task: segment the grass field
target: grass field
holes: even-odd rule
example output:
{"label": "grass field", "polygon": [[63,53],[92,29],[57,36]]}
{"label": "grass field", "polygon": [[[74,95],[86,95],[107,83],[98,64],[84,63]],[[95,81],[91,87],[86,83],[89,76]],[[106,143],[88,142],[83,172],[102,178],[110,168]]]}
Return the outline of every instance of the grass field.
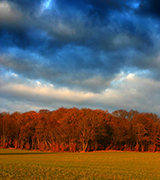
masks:
{"label": "grass field", "polygon": [[74,179],[80,180],[89,179],[87,180],[100,179],[104,180],[111,179],[137,179],[141,180],[145,179],[152,180],[160,180],[160,153],[146,153],[124,152],[102,152],[80,153],[57,153],[37,152],[22,150],[0,149],[0,179],[5,180],[10,179],[14,179],[16,180],[21,179],[25,179],[27,180],[32,179],[36,180],[49,179],[55,180],[57,179],[61,180],[65,179],[69,180]]}

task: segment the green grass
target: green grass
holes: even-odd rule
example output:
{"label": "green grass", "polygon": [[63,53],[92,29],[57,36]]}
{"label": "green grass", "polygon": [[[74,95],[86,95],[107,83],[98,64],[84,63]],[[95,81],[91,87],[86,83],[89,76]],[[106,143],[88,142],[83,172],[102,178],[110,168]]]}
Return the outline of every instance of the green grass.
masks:
{"label": "green grass", "polygon": [[24,179],[28,180],[30,179],[39,180],[46,179],[57,180],[57,179],[61,180],[65,179],[69,180],[73,179],[82,180],[88,179],[89,180],[99,179],[103,180],[108,179],[126,179],[124,180],[133,179],[137,179],[141,180],[145,179],[152,180],[156,180],[160,179],[160,153],[145,153],[123,152],[103,152],[81,153],[55,153],[37,152],[21,150],[0,149],[0,179],[4,180],[11,179],[19,180],[20,179]]}

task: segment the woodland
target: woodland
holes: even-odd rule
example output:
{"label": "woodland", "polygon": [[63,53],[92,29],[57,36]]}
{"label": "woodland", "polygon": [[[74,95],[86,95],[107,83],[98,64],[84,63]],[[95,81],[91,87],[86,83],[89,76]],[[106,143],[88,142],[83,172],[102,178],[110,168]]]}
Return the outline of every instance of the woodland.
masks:
{"label": "woodland", "polygon": [[98,109],[94,110],[85,108],[80,109],[76,108],[65,108],[63,107],[53,111],[45,109],[39,110],[39,112],[31,111],[23,113],[17,112],[12,113],[2,112],[0,114],[0,148],[9,148],[33,150],[59,152],[79,152],[109,150],[133,151],[148,152],[160,152],[160,118],[156,114],[150,113],[140,113],[134,110],[127,111],[122,109],[109,113],[108,110],[102,110]]}

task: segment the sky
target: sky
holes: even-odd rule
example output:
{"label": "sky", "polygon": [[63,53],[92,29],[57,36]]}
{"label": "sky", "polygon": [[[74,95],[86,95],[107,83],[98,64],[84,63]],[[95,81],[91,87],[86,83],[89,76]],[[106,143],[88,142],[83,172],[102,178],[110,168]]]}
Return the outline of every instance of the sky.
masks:
{"label": "sky", "polygon": [[61,107],[72,108],[72,107],[98,109],[106,109],[110,112],[120,109],[130,110],[132,109],[141,112],[152,112],[160,115],[160,9],[160,4],[158,0],[76,0],[0,0],[0,112],[4,111],[12,113],[16,111],[23,112],[32,110],[37,111],[41,109],[55,110]]}

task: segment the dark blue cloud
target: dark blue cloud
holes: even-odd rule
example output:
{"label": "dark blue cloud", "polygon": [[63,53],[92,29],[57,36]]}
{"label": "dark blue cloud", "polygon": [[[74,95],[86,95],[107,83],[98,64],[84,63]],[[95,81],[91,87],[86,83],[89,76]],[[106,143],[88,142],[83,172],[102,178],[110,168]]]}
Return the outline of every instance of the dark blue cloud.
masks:
{"label": "dark blue cloud", "polygon": [[[157,67],[157,62],[150,68],[151,64],[146,61],[146,57],[154,57],[158,56],[156,36],[158,36],[158,28],[153,27],[155,19],[149,20],[139,13],[147,12],[158,14],[154,8],[157,1],[149,1],[141,2],[137,11],[134,5],[138,0],[131,1],[99,0],[101,1],[91,0],[82,1],[64,0],[55,1],[55,6],[53,6],[53,1],[51,1],[51,8],[42,11],[42,5],[46,2],[41,0],[31,1],[32,0],[24,1],[16,0],[7,2],[21,13],[21,17],[17,22],[14,18],[15,23],[8,21],[0,22],[0,53],[6,52],[11,58],[8,61],[8,63],[0,62],[4,68],[8,69],[27,78],[36,79],[41,79],[50,82],[59,86],[66,86],[70,88],[78,88],[96,92],[104,90],[106,85],[101,84],[97,87],[92,84],[87,86],[87,82],[83,84],[84,80],[89,80],[99,76],[109,83],[119,73],[125,69],[129,69],[133,68],[139,70],[148,69],[153,72]],[[4,12],[4,21],[6,18]],[[11,14],[15,14],[14,10]],[[11,50],[16,49],[15,52]]]}
{"label": "dark blue cloud", "polygon": [[160,18],[160,5],[159,0],[142,0],[138,9],[138,12],[141,14],[147,15],[149,16],[156,17]]}
{"label": "dark blue cloud", "polygon": [[[70,0],[0,0],[0,102],[0,106],[5,110],[4,106],[8,109],[14,109],[12,100],[16,100],[14,104],[20,104],[19,107],[23,104],[36,104],[36,107],[44,106],[54,108],[64,105],[69,106],[75,106],[75,99],[71,95],[78,91],[79,100],[84,95],[86,100],[78,102],[82,106],[100,107],[105,108],[109,105],[112,109],[125,108],[138,108],[142,110],[143,108],[156,106],[156,112],[159,111],[158,100],[159,94],[158,94],[160,75],[160,55],[159,51],[160,45],[160,26],[159,22],[160,12],[160,6],[158,0],[117,0],[81,0],[79,1]],[[45,96],[43,92],[38,95],[36,93],[38,86],[42,87],[48,86],[51,91]],[[52,97],[55,91],[62,91],[59,96]],[[152,97],[153,101],[148,100],[146,97]],[[17,91],[18,87],[22,88],[20,92]],[[65,88],[67,94],[62,94]],[[32,111],[35,106],[31,106]],[[73,92],[69,95],[68,96],[68,92]],[[14,85],[17,85],[13,91]],[[148,103],[145,107],[143,105]]]}
{"label": "dark blue cloud", "polygon": [[100,1],[94,0],[83,0],[79,1],[69,0],[62,0],[60,1],[56,0],[58,7],[59,8],[62,10],[67,14],[77,14],[76,11],[81,12],[82,12],[84,16],[87,16],[94,19],[92,20],[95,21],[95,19],[99,19],[105,21],[109,15],[112,11],[116,11],[121,12],[126,11],[130,11],[132,10],[132,6],[131,8],[129,1],[125,1],[121,0],[118,1],[114,0],[98,0]]}
{"label": "dark blue cloud", "polygon": [[127,1],[119,0],[120,1],[112,0],[98,0],[100,1],[94,0],[83,0],[79,1],[69,0],[62,0],[60,1],[56,0],[57,5],[61,8],[65,8],[64,9],[68,6],[83,10],[84,12],[87,8],[90,9],[95,9],[93,10],[97,11],[101,12],[99,11],[106,12],[112,10],[122,11],[127,9],[128,8],[130,7],[127,5]]}

